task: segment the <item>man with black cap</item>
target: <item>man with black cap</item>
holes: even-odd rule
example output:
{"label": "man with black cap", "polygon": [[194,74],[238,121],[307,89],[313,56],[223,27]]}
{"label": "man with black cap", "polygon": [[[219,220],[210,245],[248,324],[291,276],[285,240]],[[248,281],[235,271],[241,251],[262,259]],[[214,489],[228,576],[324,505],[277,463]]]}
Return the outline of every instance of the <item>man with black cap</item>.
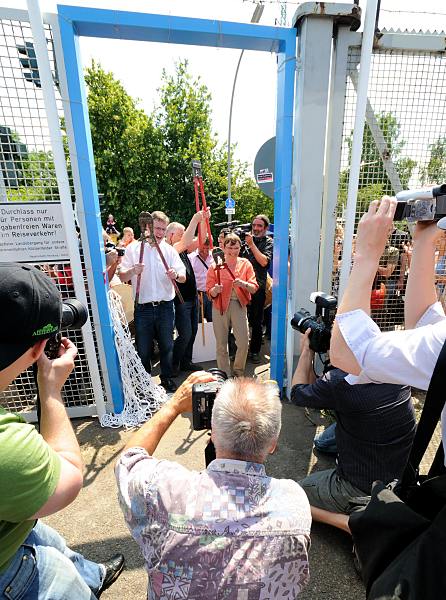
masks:
{"label": "man with black cap", "polygon": [[103,564],[92,562],[67,547],[63,538],[55,531],[38,520],[61,510],[75,499],[82,487],[83,480],[80,450],[61,398],[61,390],[74,365],[77,349],[68,338],[61,338],[57,359],[49,360],[44,353],[47,339],[58,333],[61,324],[62,304],[60,295],[55,285],[49,277],[34,267],[12,263],[0,263],[0,310],[3,317],[0,323],[0,391],[5,390],[25,369],[38,362],[38,384],[41,408],[40,433],[20,416],[9,412],[0,407],[0,478],[2,491],[0,495],[0,598],[26,598],[30,600],[91,600],[99,597],[118,577],[124,566],[124,557],[119,554]]}

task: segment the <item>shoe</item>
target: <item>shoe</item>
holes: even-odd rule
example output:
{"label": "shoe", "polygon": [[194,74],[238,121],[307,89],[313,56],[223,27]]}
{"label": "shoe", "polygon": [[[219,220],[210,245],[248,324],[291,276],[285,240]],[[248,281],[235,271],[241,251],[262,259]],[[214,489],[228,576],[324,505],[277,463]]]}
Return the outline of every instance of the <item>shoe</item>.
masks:
{"label": "shoe", "polygon": [[259,353],[250,353],[250,354],[249,358],[251,363],[255,364],[259,364],[261,363],[261,359]]}
{"label": "shoe", "polygon": [[186,372],[190,372],[204,370],[203,366],[197,363],[189,362],[185,363],[181,363],[181,370]]}
{"label": "shoe", "polygon": [[175,382],[170,378],[166,378],[168,379],[161,379],[161,386],[168,392],[174,392],[177,390],[177,386]]}
{"label": "shoe", "polygon": [[125,560],[123,554],[116,554],[107,561],[102,563],[105,568],[105,576],[101,586],[95,593],[95,597],[99,598],[104,591],[106,590],[115,582],[122,572],[125,564]]}

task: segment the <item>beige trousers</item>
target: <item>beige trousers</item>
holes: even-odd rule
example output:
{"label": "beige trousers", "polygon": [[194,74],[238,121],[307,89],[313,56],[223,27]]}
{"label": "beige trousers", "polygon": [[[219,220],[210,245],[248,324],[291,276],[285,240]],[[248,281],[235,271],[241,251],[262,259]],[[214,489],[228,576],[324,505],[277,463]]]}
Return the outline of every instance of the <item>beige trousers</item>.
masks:
{"label": "beige trousers", "polygon": [[213,304],[212,316],[213,320],[213,325],[216,341],[216,352],[218,368],[224,371],[231,377],[230,361],[228,351],[228,335],[232,325],[237,347],[233,370],[234,376],[243,376],[247,357],[249,342],[249,334],[247,314],[247,308],[242,306],[238,300],[230,300],[227,311],[221,316],[219,309]]}

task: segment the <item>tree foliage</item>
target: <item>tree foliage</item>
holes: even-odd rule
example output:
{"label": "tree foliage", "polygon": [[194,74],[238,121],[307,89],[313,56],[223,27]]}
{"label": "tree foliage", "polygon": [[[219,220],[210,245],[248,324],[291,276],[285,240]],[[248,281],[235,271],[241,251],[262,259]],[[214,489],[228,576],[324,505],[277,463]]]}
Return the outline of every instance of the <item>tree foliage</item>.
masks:
{"label": "tree foliage", "polygon": [[[371,129],[366,122],[364,129],[361,157],[361,163],[359,181],[358,185],[359,189],[376,185],[382,185],[384,194],[395,194],[385,169],[381,154],[376,144]],[[393,163],[399,176],[402,186],[406,187],[414,169],[417,163],[413,159],[406,157],[401,157],[402,151],[406,143],[401,137],[401,128],[395,116],[391,113],[382,113],[376,116],[377,125],[381,131],[387,146],[387,156]],[[353,137],[353,131],[347,141],[349,148],[349,162],[351,162],[351,156]]]}
{"label": "tree foliage", "polygon": [[88,105],[97,179],[99,192],[104,194],[105,200],[102,210],[103,218],[108,211],[117,215],[119,224],[137,226],[138,215],[141,211],[150,208],[154,198],[158,198],[161,188],[160,169],[163,163],[163,148],[160,132],[151,118],[138,108],[136,101],[129,96],[120,82],[115,79],[112,73],[105,72],[100,65],[93,61],[91,66],[87,68],[85,78],[88,88]]}
{"label": "tree foliage", "polygon": [[441,184],[446,182],[446,137],[439,137],[434,143],[429,146],[430,152],[430,157],[427,166],[421,171],[421,180],[423,185],[428,184]]}
{"label": "tree foliage", "polygon": [[[191,162],[194,158],[201,161],[207,202],[213,213],[213,223],[226,220],[224,207],[227,191],[227,150],[218,141],[212,129],[210,101],[210,93],[199,77],[193,78],[188,71],[187,61],[179,61],[172,72],[163,71],[158,105],[149,117],[126,92],[121,83],[94,62],[87,70],[88,104],[99,191],[104,194],[103,217],[109,212],[113,213],[120,227],[129,225],[137,228],[137,216],[141,210],[163,210],[173,219],[186,224],[196,210]],[[257,207],[272,217],[272,203],[257,187],[247,174],[247,164],[233,160],[232,176],[233,182],[233,196],[237,202],[237,220],[249,220]]]}

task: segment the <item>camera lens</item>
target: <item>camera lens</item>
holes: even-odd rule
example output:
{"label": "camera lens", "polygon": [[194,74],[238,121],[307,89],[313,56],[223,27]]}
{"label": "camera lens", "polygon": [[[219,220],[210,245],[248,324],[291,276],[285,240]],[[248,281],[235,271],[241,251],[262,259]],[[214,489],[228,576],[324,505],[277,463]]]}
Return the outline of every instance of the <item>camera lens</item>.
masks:
{"label": "camera lens", "polygon": [[79,329],[86,323],[88,316],[87,310],[83,304],[76,299],[68,299],[63,301],[62,310],[61,329]]}
{"label": "camera lens", "polygon": [[228,378],[226,372],[220,369],[216,368],[212,368],[207,370],[207,372],[213,375],[217,381],[222,382],[226,381]]}

